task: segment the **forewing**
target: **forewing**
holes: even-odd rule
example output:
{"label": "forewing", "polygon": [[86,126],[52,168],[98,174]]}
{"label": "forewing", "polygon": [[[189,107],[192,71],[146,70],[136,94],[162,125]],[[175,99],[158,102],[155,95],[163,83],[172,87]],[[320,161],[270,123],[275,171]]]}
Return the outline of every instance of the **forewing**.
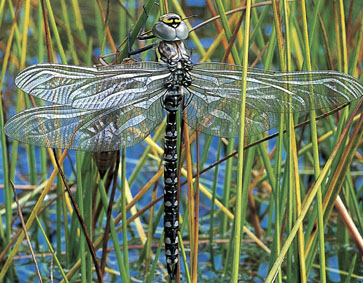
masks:
{"label": "forewing", "polygon": [[88,109],[104,109],[116,107],[118,105],[129,105],[148,99],[161,89],[163,89],[165,82],[169,75],[169,71],[164,63],[150,62],[145,61],[98,67],[84,67],[56,64],[45,64],[33,65],[23,70],[16,77],[15,82],[18,88],[31,95],[56,104],[72,106],[73,108]]}
{"label": "forewing", "polygon": [[[329,110],[363,96],[363,87],[358,80],[348,75],[332,71],[298,72],[276,72],[249,68],[247,76],[246,119],[246,125],[245,132],[247,136],[261,133],[277,125],[281,112],[306,112],[312,109],[322,109]],[[220,63],[202,63],[194,65],[191,72],[192,84],[188,87],[187,102],[187,122],[192,127],[208,134],[224,137],[238,137],[241,96],[241,83],[242,67],[238,66]]]}
{"label": "forewing", "polygon": [[160,124],[163,118],[163,113],[160,98],[164,93],[160,93],[149,100],[132,105],[98,110],[92,110],[78,109],[67,106],[59,105],[55,105],[32,108],[19,113],[9,119],[5,126],[5,132],[8,136],[25,143],[33,144],[39,146],[55,148],[66,148],[93,152],[110,151],[118,150],[122,147],[126,147],[134,145],[140,142],[151,133],[154,128]]}

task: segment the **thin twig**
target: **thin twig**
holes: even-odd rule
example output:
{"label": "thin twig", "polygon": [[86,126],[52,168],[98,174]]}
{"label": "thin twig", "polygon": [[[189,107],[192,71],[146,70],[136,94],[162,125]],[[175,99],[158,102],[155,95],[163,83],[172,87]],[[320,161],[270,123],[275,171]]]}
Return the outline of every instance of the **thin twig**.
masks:
{"label": "thin twig", "polygon": [[51,48],[51,43],[49,26],[46,9],[44,0],[41,0],[41,4],[42,9],[43,19],[44,28],[45,36],[47,51],[48,60],[49,62],[53,62],[53,60]]}
{"label": "thin twig", "polygon": [[106,265],[107,253],[107,246],[110,227],[110,222],[112,215],[112,211],[113,201],[115,196],[115,192],[117,187],[117,180],[118,172],[120,161],[120,151],[117,151],[117,158],[115,166],[113,173],[113,185],[111,191],[109,203],[107,211],[107,216],[106,225],[104,231],[103,246],[103,250],[101,260],[101,271],[103,275],[105,270]]}
{"label": "thin twig", "polygon": [[242,14],[239,18],[236,26],[234,30],[231,38],[228,45],[227,50],[226,50],[224,55],[222,59],[222,62],[225,63],[227,59],[230,54],[234,43],[237,37],[239,31],[242,24],[243,18],[244,20],[245,13],[242,13]]}
{"label": "thin twig", "polygon": [[19,202],[18,197],[13,183],[10,179],[10,183],[14,193],[14,198],[17,205],[17,208],[19,217],[24,233],[27,242],[33,259],[37,274],[40,283],[42,280],[40,272],[36,258],[32,247],[31,243],[26,226],[22,213],[21,207]]}
{"label": "thin twig", "polygon": [[[218,16],[213,17],[199,24],[191,29],[190,32],[194,31],[209,23],[214,21],[220,18],[219,14]],[[229,11],[224,14],[229,15],[230,15],[234,13],[244,11],[246,8],[246,6],[243,6]],[[257,7],[268,5],[270,5],[273,3],[270,1],[264,1],[266,2],[262,2],[251,5],[252,8]],[[295,0],[288,0],[288,2],[295,2]]]}
{"label": "thin twig", "polygon": [[53,149],[55,159],[58,170],[70,198],[75,211],[85,236],[89,249],[91,255],[94,263],[94,265],[98,279],[98,282],[103,282],[103,277],[100,268],[98,264],[97,258],[93,244],[86,226],[84,221],[81,215],[81,213],[75,199],[74,198],[72,194],[69,186],[67,182],[64,174],[63,171],[60,166],[56,154],[55,150]]}

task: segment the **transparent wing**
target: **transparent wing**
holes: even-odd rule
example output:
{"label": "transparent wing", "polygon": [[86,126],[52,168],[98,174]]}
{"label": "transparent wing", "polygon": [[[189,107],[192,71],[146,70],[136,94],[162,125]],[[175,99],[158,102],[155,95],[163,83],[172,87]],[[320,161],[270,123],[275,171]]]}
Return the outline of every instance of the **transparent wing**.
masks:
{"label": "transparent wing", "polygon": [[169,75],[169,71],[164,63],[150,62],[145,61],[98,67],[83,67],[67,65],[53,64],[45,64],[33,65],[20,72],[16,77],[15,82],[18,88],[31,95],[56,104],[72,106],[73,108],[88,109],[105,109],[114,107],[118,105],[129,105],[142,100],[146,100],[153,96],[159,89],[164,88],[165,81]]}
{"label": "transparent wing", "polygon": [[150,100],[133,105],[97,110],[76,109],[68,106],[58,105],[53,105],[28,109],[13,116],[5,125],[5,132],[8,136],[25,143],[33,144],[39,146],[55,148],[66,148],[93,152],[110,151],[114,151],[124,147],[132,146],[140,142],[153,131],[154,128],[160,124],[163,118],[163,114],[162,105],[160,99],[164,93],[161,92]]}
{"label": "transparent wing", "polygon": [[[363,86],[359,81],[349,75],[333,71],[295,72],[276,72],[249,68],[247,76],[246,121],[245,135],[252,135],[261,133],[277,125],[281,112],[305,112],[311,109],[322,109],[329,110],[363,96]],[[191,72],[192,83],[187,90],[187,123],[192,127],[208,134],[223,137],[238,137],[239,122],[239,109],[241,101],[241,81],[242,67],[238,66],[220,63],[202,63],[194,65]]]}

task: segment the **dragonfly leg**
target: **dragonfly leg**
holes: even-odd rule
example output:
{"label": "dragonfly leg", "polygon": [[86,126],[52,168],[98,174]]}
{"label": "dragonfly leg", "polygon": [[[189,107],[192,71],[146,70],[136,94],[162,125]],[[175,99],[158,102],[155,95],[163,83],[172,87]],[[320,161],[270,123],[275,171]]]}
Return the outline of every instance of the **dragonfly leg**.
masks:
{"label": "dragonfly leg", "polygon": [[141,48],[136,50],[131,50],[129,36],[130,36],[130,32],[128,32],[128,53],[129,57],[131,55],[135,55],[146,51],[156,46],[156,44],[152,44]]}
{"label": "dragonfly leg", "polygon": [[146,10],[144,5],[143,4],[143,8],[146,16],[141,29],[137,38],[139,39],[137,40],[143,40],[150,39],[156,37],[152,34],[153,35],[142,35],[143,31],[144,32],[146,24],[148,17],[149,16],[147,11]]}
{"label": "dragonfly leg", "polygon": [[[132,50],[131,48],[130,31],[128,33],[128,53],[129,55],[133,55],[141,53],[150,49],[154,47],[155,45],[156,44],[152,44],[136,50]],[[144,12],[146,16],[139,33],[137,39],[140,40],[144,40],[154,38],[156,37],[153,34],[149,35],[142,35],[142,34],[144,31],[148,17],[148,13],[146,10],[144,4],[143,6]]]}
{"label": "dragonfly leg", "polygon": [[153,35],[142,35],[143,31],[144,32],[148,17],[149,17],[148,13],[144,5],[143,4],[143,9],[146,16],[141,29],[140,30],[139,34],[137,38],[139,39],[137,40],[143,40],[150,39],[156,37],[152,34]]}

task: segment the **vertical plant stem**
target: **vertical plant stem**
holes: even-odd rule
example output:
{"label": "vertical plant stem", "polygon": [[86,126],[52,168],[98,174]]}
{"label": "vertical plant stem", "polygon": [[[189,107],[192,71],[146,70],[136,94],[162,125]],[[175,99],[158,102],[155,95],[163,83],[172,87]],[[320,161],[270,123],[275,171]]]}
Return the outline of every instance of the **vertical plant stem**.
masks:
{"label": "vertical plant stem", "polygon": [[72,34],[71,33],[71,27],[68,15],[67,4],[66,6],[65,0],[60,0],[61,4],[62,12],[66,29],[67,37],[69,44],[68,46],[72,56],[73,62],[75,65],[79,65],[79,62],[77,54],[75,48],[75,46]]}
{"label": "vertical plant stem", "polygon": [[[239,122],[240,122],[239,135],[239,141],[238,150],[239,154],[238,158],[236,202],[235,225],[235,233],[234,238],[235,244],[233,260],[232,279],[233,282],[238,282],[238,274],[240,258],[240,252],[242,236],[242,228],[245,222],[247,201],[248,197],[248,185],[243,192],[242,189],[243,183],[242,179],[243,169],[244,147],[245,125],[245,118],[246,114],[245,110],[246,104],[247,76],[248,59],[249,41],[250,21],[251,5],[251,1],[247,0],[244,32],[243,57],[242,85],[241,94],[241,100]],[[242,203],[243,199],[245,203]]]}
{"label": "vertical plant stem", "polygon": [[[223,6],[223,4],[221,0],[217,0],[215,1],[218,12],[221,18],[222,25],[226,35],[228,41],[230,41],[232,38],[232,33],[230,28],[228,22],[227,18],[225,14],[225,10]],[[235,43],[232,47],[231,51],[234,61],[236,65],[241,65],[242,62],[241,62]]]}
{"label": "vertical plant stem", "polygon": [[341,35],[339,31],[339,18],[337,8],[336,1],[333,1],[334,17],[335,36],[336,40],[337,55],[338,71],[342,71],[343,67],[342,69],[342,42]]}
{"label": "vertical plant stem", "polygon": [[0,3],[0,26],[1,28],[2,18],[3,20],[3,15],[4,11],[5,3],[6,0],[1,0]]}
{"label": "vertical plant stem", "polygon": [[[300,214],[301,210],[301,198],[298,163],[297,152],[296,139],[294,129],[294,125],[293,114],[290,110],[288,113],[288,134],[287,134],[289,146],[288,147],[289,152],[288,156],[289,160],[289,188],[291,188],[290,203],[294,200],[296,205],[294,207],[296,212],[295,217]],[[290,16],[291,16],[287,0],[283,2],[285,21],[285,27],[286,49],[286,59],[287,71],[291,71],[291,55],[290,32]],[[304,242],[303,225],[301,224],[299,228],[298,235],[298,242],[297,246],[299,258],[300,270],[299,274],[300,276],[300,282],[305,283],[306,281],[305,255],[304,248]],[[297,276],[293,277],[293,273],[289,275],[292,280],[297,280]],[[291,103],[291,97],[289,97],[289,103]],[[294,186],[295,191],[291,190]],[[290,247],[290,252],[294,252],[293,251]],[[290,232],[292,227],[289,227]],[[290,259],[291,261],[292,256],[291,254]],[[296,220],[294,218],[294,223]]]}
{"label": "vertical plant stem", "polygon": [[[0,134],[2,153],[2,158],[4,174],[4,181],[5,203],[5,210],[6,232],[6,243],[10,243],[11,239],[11,225],[12,211],[11,207],[12,199],[12,194],[10,186],[9,173],[9,169],[6,140],[4,131],[0,130]],[[3,63],[1,68],[0,81],[0,128],[3,129],[4,127],[4,117],[2,101],[2,93],[4,80],[9,58],[15,30],[19,13],[21,1],[20,0],[17,2],[15,16],[10,30],[5,52],[3,59]],[[13,259],[8,259],[3,266],[0,275],[0,281],[2,281],[9,266]],[[13,274],[11,271],[9,278],[13,281]],[[24,239],[24,232],[22,232],[23,237]],[[6,267],[6,262],[8,264]]]}
{"label": "vertical plant stem", "polygon": [[[37,58],[38,62],[43,62],[44,56],[44,38],[43,27],[44,29],[43,20],[43,14],[41,2],[42,1],[38,0],[37,4],[38,8],[37,17],[37,32],[38,36],[37,41]],[[46,165],[47,160],[46,159],[47,157],[45,148],[41,148],[40,150],[40,154],[41,162],[40,160],[41,168],[41,172],[42,182],[46,181],[47,175],[47,163]],[[42,104],[41,102],[40,105]]]}
{"label": "vertical plant stem", "polygon": [[[228,207],[230,202],[231,186],[230,186],[232,178],[233,164],[234,159],[230,158],[226,161],[225,169],[223,195],[222,203],[223,201],[224,206]],[[221,215],[220,232],[222,238],[226,236],[228,225],[228,216],[225,214]],[[229,139],[229,140],[226,151],[226,155],[230,154],[234,151],[235,139],[231,138],[233,139]]]}
{"label": "vertical plant stem", "polygon": [[[23,69],[25,67],[25,63],[27,51],[27,47],[28,37],[27,35],[29,23],[30,5],[30,1],[26,1],[25,4],[25,8],[23,16],[23,24],[22,43],[21,52],[20,65],[20,69]],[[26,147],[29,165],[29,169],[30,181],[32,185],[36,185],[36,172],[35,159],[34,146],[30,145],[26,146]],[[16,149],[14,150],[17,150],[17,146]]]}
{"label": "vertical plant stem", "polygon": [[37,215],[36,218],[37,223],[40,228],[41,233],[42,233],[45,240],[51,253],[55,260],[60,272],[61,272],[63,279],[66,283],[68,283],[68,280],[62,266],[60,261],[56,255],[56,254],[53,248],[51,243],[47,237],[46,233],[42,227],[42,225]]}
{"label": "vertical plant stem", "polygon": [[84,44],[87,44],[87,39],[85,31],[83,24],[79,6],[78,0],[71,0],[73,10],[75,18],[75,25],[81,40]]}
{"label": "vertical plant stem", "polygon": [[64,50],[62,42],[59,35],[57,26],[55,20],[52,8],[49,0],[46,0],[47,10],[49,14],[49,19],[52,30],[54,34],[58,49],[59,54],[61,58],[62,63],[66,65],[67,61]]}
{"label": "vertical plant stem", "polygon": [[200,200],[199,179],[199,168],[200,164],[199,159],[199,141],[198,130],[196,133],[196,145],[197,165],[197,171],[195,195],[195,201],[196,205],[195,212],[195,223],[193,239],[194,237],[194,250],[193,257],[194,255],[193,264],[194,264],[193,269],[194,273],[193,274],[192,282],[195,283],[197,282],[197,278],[198,270],[197,272],[198,252],[199,232],[199,205]]}
{"label": "vertical plant stem", "polygon": [[[118,267],[120,272],[121,280],[122,282],[126,282],[126,283],[130,281],[129,277],[127,277],[127,274],[125,265],[125,261],[121,253],[121,251],[118,247],[120,246],[117,233],[115,226],[116,224],[116,220],[112,219],[111,218],[110,225],[111,236],[112,238],[114,248],[115,246],[115,251]],[[107,211],[109,205],[108,198],[104,185],[103,181],[100,181],[99,186],[100,198],[102,202],[104,212],[105,211]],[[95,246],[97,247],[102,244],[103,236],[101,236],[95,241]],[[128,265],[128,262],[126,262],[126,265]]]}
{"label": "vertical plant stem", "polygon": [[[157,252],[156,250],[155,258],[152,265],[150,272],[147,277],[145,281],[147,282],[145,283],[151,283],[153,278],[153,276],[155,273],[156,268],[158,261],[162,248],[163,245],[162,244],[164,240],[164,235],[163,233],[159,240],[158,245]],[[162,211],[162,210],[163,209],[159,210]],[[191,277],[186,277],[189,278]]]}
{"label": "vertical plant stem", "polygon": [[[299,270],[300,278],[300,282],[302,283],[307,282],[306,273],[305,255],[304,236],[303,223],[301,223],[298,232],[298,246],[299,260],[300,272]],[[301,198],[300,196],[301,194],[299,177],[298,166],[298,161],[297,157],[296,152],[296,150],[293,156],[294,168],[294,176],[296,181],[295,185],[296,197],[296,212],[298,216],[301,212]],[[295,132],[293,131],[292,133],[293,137],[292,142],[293,140],[293,148],[295,149],[297,148],[296,143]]]}
{"label": "vertical plant stem", "polygon": [[[93,219],[92,215],[93,201],[93,193],[88,193],[85,198],[84,201],[84,210],[85,214],[84,219],[92,241],[94,241],[93,234],[94,236],[94,231],[92,227],[92,223]],[[91,169],[87,172],[86,173],[85,177],[86,176],[83,180],[83,186],[89,188],[89,190],[94,191],[92,190],[95,181],[94,170],[90,164],[89,163],[88,168]],[[90,252],[86,252],[86,273],[88,277],[87,278],[88,282],[93,279],[92,278],[92,274],[93,268],[92,257]]]}
{"label": "vertical plant stem", "polygon": [[[211,260],[212,265],[212,269],[215,270],[214,251],[213,234],[214,236],[213,230],[214,232],[214,219],[215,205],[216,195],[217,181],[219,169],[219,164],[217,164],[215,168],[213,179],[212,188],[211,187],[212,192],[211,205],[210,216],[209,237],[209,245]],[[216,157],[217,160],[219,160],[221,151],[222,140],[219,140],[218,145]]]}
{"label": "vertical plant stem", "polygon": [[[121,184],[122,200],[121,204],[122,216],[122,226],[123,230],[122,232],[123,236],[124,250],[124,260],[126,263],[130,262],[128,260],[128,253],[127,236],[127,232],[126,211],[126,151],[124,147],[121,151],[122,152],[121,157],[121,164],[122,162],[121,171]],[[127,263],[125,266],[126,276],[126,278],[130,278],[130,276],[129,267]]]}
{"label": "vertical plant stem", "polygon": [[[287,232],[288,234],[291,230],[297,214],[296,209],[296,198],[300,198],[296,190],[299,186],[299,178],[295,178],[296,174],[298,177],[298,168],[296,167],[297,163],[293,161],[297,159],[296,153],[293,114],[291,110],[292,109],[288,109],[288,124],[287,128],[288,150],[287,160],[288,184],[289,197],[288,200],[288,219]],[[285,27],[285,34],[284,32],[285,40],[285,61],[286,71],[291,71],[290,25],[289,12],[289,8],[286,0],[282,2]],[[287,281],[297,281],[297,274],[293,270],[294,258],[297,258],[292,255],[296,254],[295,245],[292,245],[289,250],[287,260]],[[292,96],[288,96],[286,102],[291,105]],[[286,88],[292,90],[287,84]],[[301,251],[304,251],[303,247]],[[288,81],[288,77],[286,80]]]}
{"label": "vertical plant stem", "polygon": [[[188,126],[185,121],[186,121],[186,112],[182,113],[185,115],[184,122],[183,133],[184,131],[185,151],[186,162],[188,189],[188,212],[189,210],[188,224],[190,235],[190,239],[194,239],[195,233],[195,227],[194,222],[199,220],[195,218],[195,206],[194,193],[193,180],[192,159],[190,147],[190,143]],[[195,250],[195,244],[194,240],[190,242],[191,258],[191,271],[192,281],[196,280],[197,272],[194,268],[195,266],[194,260],[195,260],[194,254]]]}
{"label": "vertical plant stem", "polygon": [[[319,235],[319,244],[320,250],[319,254],[320,258],[320,281],[326,283],[325,257],[324,236],[323,214],[322,203],[322,196],[321,187],[319,187],[317,194],[318,219]],[[315,179],[319,179],[320,171],[319,156],[317,136],[316,119],[316,112],[313,108],[310,111],[310,123],[313,152],[314,168],[314,173]],[[305,64],[307,71],[311,71],[311,64],[309,42],[307,22],[306,8],[305,0],[300,1],[301,9],[303,26],[303,30],[305,53]],[[310,97],[311,105],[314,105],[313,97],[314,93],[312,86],[310,89]]]}
{"label": "vertical plant stem", "polygon": [[[83,194],[83,190],[82,181],[81,171],[82,173],[81,166],[82,162],[81,161],[81,154],[80,152],[76,152],[76,162],[77,170],[76,168],[77,180],[77,192],[78,204],[81,215],[84,217]],[[86,283],[87,282],[86,269],[86,258],[84,257],[86,248],[85,249],[86,242],[85,238],[84,233],[80,233],[79,247],[80,251],[79,253],[81,262],[81,281],[82,283]]]}
{"label": "vertical plant stem", "polygon": [[[223,29],[228,41],[232,40],[232,33],[226,16],[224,7],[222,1],[219,0],[215,0],[217,11],[220,16]],[[227,161],[226,176],[225,180],[224,185],[225,190],[223,194],[224,196],[224,205],[228,205],[229,200],[230,182],[229,182],[231,177],[232,171],[233,160]],[[233,44],[231,51],[234,62],[237,65],[241,65],[241,61],[235,45]],[[224,234],[227,227],[227,221],[226,217],[223,217],[222,224],[221,222],[222,228],[221,234]],[[230,139],[227,151],[232,151],[234,144],[234,139]],[[240,173],[242,178],[243,167],[239,173]],[[244,135],[240,137],[242,141],[244,139]],[[233,248],[233,245],[229,245],[229,248]],[[228,266],[226,264],[225,269],[226,272]],[[244,66],[248,67],[248,63]],[[242,186],[242,181],[239,185]],[[227,257],[230,251],[228,250]],[[238,274],[238,267],[236,271]],[[243,130],[244,132],[244,125]],[[243,152],[242,155],[243,158]],[[247,58],[248,60],[248,55]],[[239,255],[238,258],[239,260]]]}
{"label": "vertical plant stem", "polygon": [[348,73],[348,56],[346,38],[345,17],[344,14],[344,5],[343,0],[339,0],[339,9],[340,15],[339,13],[340,18],[341,36],[342,42],[341,40],[342,45],[343,61],[343,71],[344,73]]}
{"label": "vertical plant stem", "polygon": [[[282,131],[285,119],[285,115],[282,110],[280,117],[280,130],[276,145],[275,164],[274,168],[275,182],[273,185],[275,202],[275,221],[274,246],[275,251],[274,256],[270,261],[271,265],[272,259],[280,254],[281,245],[281,241],[280,237],[281,233],[281,221],[280,217],[281,213],[281,191],[280,187],[281,166],[282,153],[283,141],[283,133]],[[272,4],[274,16],[274,29],[276,37],[279,60],[280,66],[283,71],[286,69],[285,64],[283,48],[283,39],[281,29],[280,19],[278,11],[277,1],[272,1]],[[278,277],[278,282],[282,283],[282,276],[281,271],[279,268]]]}

